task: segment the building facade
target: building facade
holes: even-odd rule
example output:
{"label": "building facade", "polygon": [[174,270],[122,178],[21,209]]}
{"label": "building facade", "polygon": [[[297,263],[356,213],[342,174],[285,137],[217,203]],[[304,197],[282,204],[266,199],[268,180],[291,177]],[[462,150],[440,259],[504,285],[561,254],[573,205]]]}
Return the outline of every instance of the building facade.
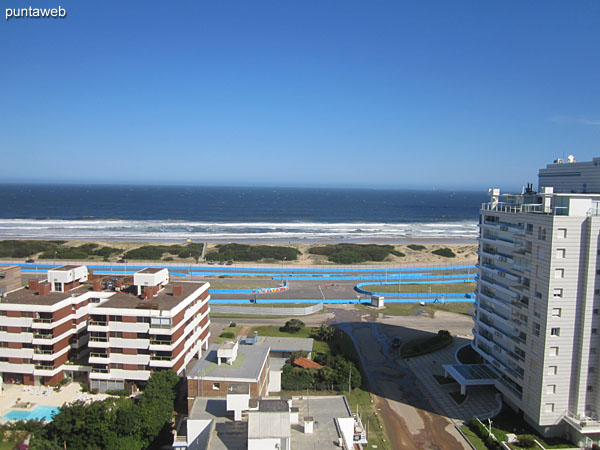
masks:
{"label": "building facade", "polygon": [[[600,171],[589,168],[598,166],[594,163],[555,163],[540,171],[540,193],[529,188],[519,195],[501,195],[498,189],[490,189],[490,201],[482,205],[480,216],[479,257],[473,348],[496,369],[499,375],[495,385],[503,395],[504,401],[523,414],[524,419],[546,436],[565,435],[580,445],[589,445],[600,440],[600,385],[598,376],[600,371],[600,265],[600,190],[590,193],[590,187],[599,185]],[[548,180],[559,180],[555,189]]]}
{"label": "building facade", "polygon": [[145,269],[136,273],[129,284],[127,279],[112,279],[104,283],[99,279],[87,284],[88,271],[84,267],[65,266],[48,272],[48,281],[31,280],[29,286],[6,294],[0,303],[0,368],[5,382],[19,382],[36,385],[40,384],[55,385],[66,376],[80,375],[90,383],[90,388],[100,390],[129,388],[131,384],[145,383],[152,371],[170,369],[182,375],[188,363],[208,346],[209,328],[209,283],[170,283],[167,269]]}

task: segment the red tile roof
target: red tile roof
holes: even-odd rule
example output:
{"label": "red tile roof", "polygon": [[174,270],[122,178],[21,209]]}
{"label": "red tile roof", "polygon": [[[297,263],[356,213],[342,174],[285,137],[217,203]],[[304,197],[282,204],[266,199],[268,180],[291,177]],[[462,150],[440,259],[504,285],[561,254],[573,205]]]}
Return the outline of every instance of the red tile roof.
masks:
{"label": "red tile roof", "polygon": [[306,368],[317,369],[321,369],[323,366],[307,358],[302,357],[294,360],[293,364],[300,367]]}

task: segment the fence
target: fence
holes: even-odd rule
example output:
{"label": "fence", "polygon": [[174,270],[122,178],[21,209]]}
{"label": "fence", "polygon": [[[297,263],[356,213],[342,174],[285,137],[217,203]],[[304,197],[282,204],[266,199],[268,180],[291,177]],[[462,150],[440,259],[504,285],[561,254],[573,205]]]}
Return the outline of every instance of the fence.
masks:
{"label": "fence", "polygon": [[305,307],[258,307],[222,305],[211,305],[211,313],[222,314],[262,315],[293,316],[301,316],[313,314],[322,310],[323,306],[322,302],[317,304]]}

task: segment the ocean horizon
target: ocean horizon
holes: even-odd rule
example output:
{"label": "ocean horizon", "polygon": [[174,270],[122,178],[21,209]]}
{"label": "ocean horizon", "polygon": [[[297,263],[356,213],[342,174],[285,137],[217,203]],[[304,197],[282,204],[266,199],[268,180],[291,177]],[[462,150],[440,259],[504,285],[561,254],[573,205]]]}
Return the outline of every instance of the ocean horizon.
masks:
{"label": "ocean horizon", "polygon": [[443,190],[235,187],[20,184],[0,184],[0,193],[4,206],[0,212],[0,239],[129,240],[147,240],[176,241],[190,239],[197,241],[239,241],[316,242],[423,240],[476,240],[479,207],[487,198],[487,193]]}

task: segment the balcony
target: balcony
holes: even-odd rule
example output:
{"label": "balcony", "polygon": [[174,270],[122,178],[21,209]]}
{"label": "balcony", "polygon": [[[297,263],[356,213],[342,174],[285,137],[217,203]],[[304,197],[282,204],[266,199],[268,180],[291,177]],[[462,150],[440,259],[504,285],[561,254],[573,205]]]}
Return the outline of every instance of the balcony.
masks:
{"label": "balcony", "polygon": [[110,370],[106,368],[104,368],[92,367],[91,372],[92,373],[105,374],[109,374],[110,372]]}
{"label": "balcony", "polygon": [[51,318],[41,318],[37,317],[39,318],[33,318],[33,323],[36,324],[49,324],[53,322],[53,319]]}
{"label": "balcony", "polygon": [[54,335],[52,334],[42,334],[36,333],[33,335],[33,339],[51,340],[54,339]]}

